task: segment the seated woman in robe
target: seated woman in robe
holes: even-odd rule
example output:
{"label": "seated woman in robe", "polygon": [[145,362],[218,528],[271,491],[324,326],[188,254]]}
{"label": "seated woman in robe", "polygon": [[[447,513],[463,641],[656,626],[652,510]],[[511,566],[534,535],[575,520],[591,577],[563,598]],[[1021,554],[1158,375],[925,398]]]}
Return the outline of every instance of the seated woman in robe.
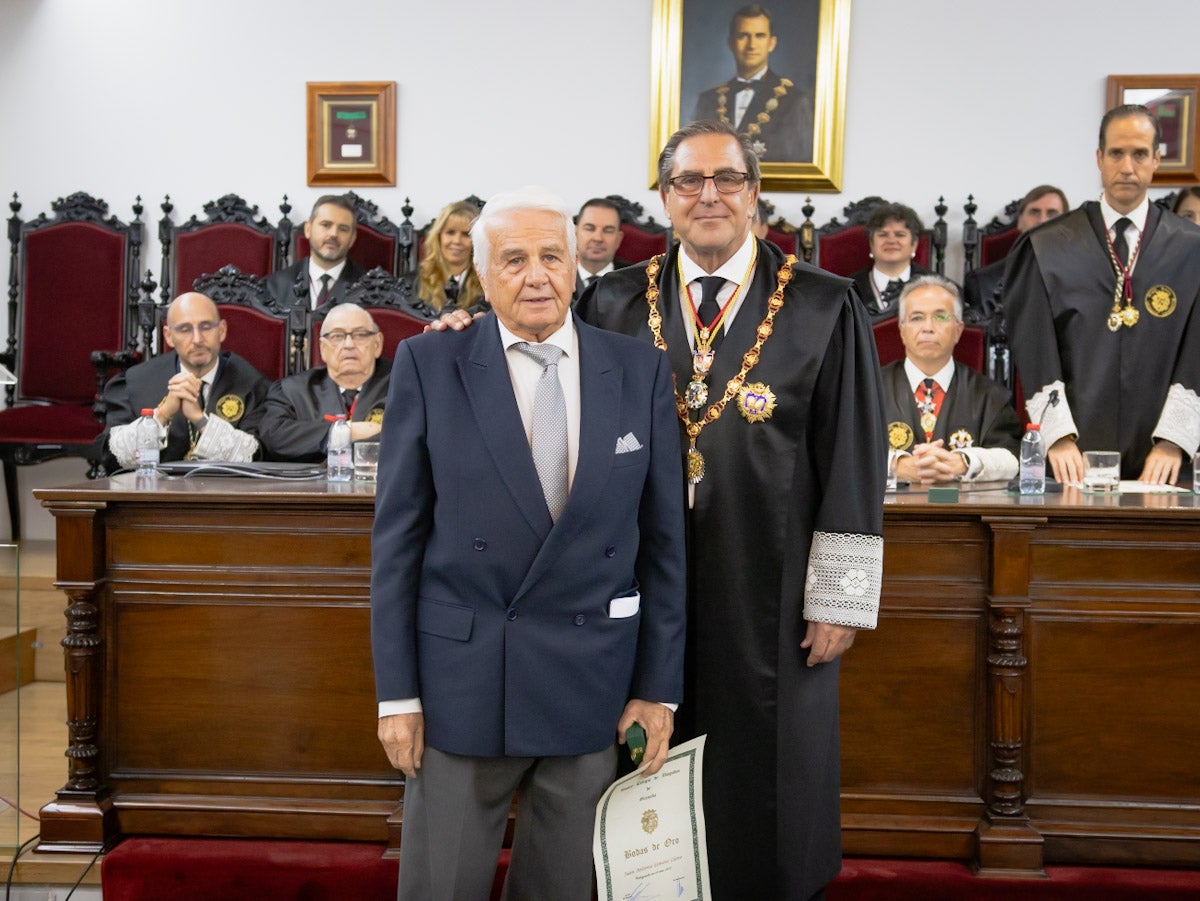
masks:
{"label": "seated woman in robe", "polygon": [[470,227],[479,214],[479,208],[471,201],[456,201],[444,207],[437,216],[424,241],[424,256],[418,268],[417,291],[419,300],[438,315],[456,307],[474,312],[480,309],[486,309],[481,284],[472,264],[473,245],[470,234]]}
{"label": "seated woman in robe", "polygon": [[931,274],[929,270],[917,264],[914,260],[923,225],[914,210],[902,204],[891,203],[880,206],[870,217],[865,225],[874,265],[852,275],[860,298],[866,306],[872,323],[895,318],[900,289],[915,276]]}

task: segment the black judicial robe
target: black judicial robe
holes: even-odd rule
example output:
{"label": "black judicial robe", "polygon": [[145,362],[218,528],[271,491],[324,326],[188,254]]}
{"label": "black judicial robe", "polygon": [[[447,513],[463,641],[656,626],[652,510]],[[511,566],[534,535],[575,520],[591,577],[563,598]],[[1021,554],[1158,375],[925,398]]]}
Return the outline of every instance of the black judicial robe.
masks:
{"label": "black judicial robe", "polygon": [[1003,292],[1003,278],[1008,258],[1002,258],[982,267],[971,270],[964,279],[963,292],[964,320],[969,324],[986,324],[1000,308],[1000,298],[996,296],[998,291]]}
{"label": "black judicial robe", "polygon": [[[956,361],[953,378],[943,400],[931,440],[942,439],[946,448],[1005,448],[1017,456],[1022,435],[1022,427],[1010,402],[1008,391],[970,367]],[[904,360],[899,360],[882,367],[882,374],[889,445],[898,450],[911,451],[913,446],[927,441],[920,423],[920,413],[904,367]]]}
{"label": "black judicial robe", "polygon": [[[839,662],[806,668],[804,605],[820,592],[806,585],[811,547],[833,535],[851,558],[880,553],[886,451],[877,359],[869,325],[848,280],[797,263],[771,334],[746,382],[766,384],[778,398],[774,413],[765,422],[747,422],[732,400],[697,441],[708,467],[688,515],[689,602],[687,679],[676,731],[677,742],[707,733],[704,795],[713,898],[807,899],[836,875],[840,866]],[[716,355],[708,381],[712,402],[737,372],[763,318],[784,256],[773,244],[758,241],[758,264],[749,292]],[[649,341],[646,263],[607,275],[585,292],[577,311],[585,321]],[[678,300],[675,246],[660,271],[662,330],[678,388],[687,384],[693,369]],[[821,619],[852,625],[875,618],[878,582],[831,603],[844,609]],[[856,571],[877,579],[882,557]]]}
{"label": "black judicial robe", "polygon": [[[330,426],[324,415],[337,415],[346,413],[340,390],[328,375],[326,367],[315,367],[274,382],[268,394],[259,437],[268,459],[301,462],[323,462],[326,454],[325,441]],[[362,387],[356,400],[351,421],[382,422],[387,395],[392,361],[381,358],[377,360],[373,374]]]}
{"label": "black judicial robe", "polygon": [[[738,128],[739,133],[747,134],[749,124],[758,123],[759,133],[750,136],[759,160],[764,163],[812,161],[813,155],[814,114],[811,94],[769,69],[763,75]],[[736,112],[736,95],[741,85],[734,79],[703,92],[698,99],[692,120],[720,120],[732,125]],[[767,121],[760,121],[759,116],[765,116]]]}
{"label": "black judicial robe", "polygon": [[[96,440],[104,450],[106,468],[111,472],[118,468],[117,460],[107,451],[108,434],[113,427],[130,423],[139,417],[142,409],[157,406],[167,394],[167,383],[181,369],[177,353],[172,350],[116,374],[106,385],[102,397],[105,407],[105,430]],[[224,419],[242,431],[257,435],[264,412],[269,382],[253,365],[233,352],[224,351],[219,354],[218,370],[211,389],[206,394],[206,414]],[[180,411],[169,424],[167,445],[160,451],[160,461],[167,462],[183,460],[192,446],[187,419]]]}
{"label": "black judicial robe", "polygon": [[[1112,332],[1107,328],[1117,277],[1108,255],[1100,203],[1091,200],[1078,209],[1032,229],[1019,239],[1007,268],[1004,307],[1010,324],[1011,350],[1031,418],[1039,418],[1055,383],[1061,381],[1078,431],[1080,450],[1119,450],[1122,455],[1122,477],[1132,479],[1140,475],[1161,415],[1167,407],[1169,421],[1182,422],[1187,410],[1167,401],[1169,389],[1200,392],[1200,229],[1151,203],[1132,278],[1134,305],[1139,312],[1138,324]],[[1185,436],[1197,433],[1195,421],[1179,430],[1169,428],[1159,436],[1184,444],[1185,455],[1193,451]]]}

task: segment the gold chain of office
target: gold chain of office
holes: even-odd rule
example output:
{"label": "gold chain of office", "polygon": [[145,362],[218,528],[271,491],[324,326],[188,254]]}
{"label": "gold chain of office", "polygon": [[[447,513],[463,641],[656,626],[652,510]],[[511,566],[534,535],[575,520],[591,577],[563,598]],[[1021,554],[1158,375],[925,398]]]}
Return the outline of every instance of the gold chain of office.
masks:
{"label": "gold chain of office", "polygon": [[[773,332],[773,319],[784,304],[784,292],[793,275],[793,265],[799,261],[789,253],[777,273],[777,287],[768,300],[766,315],[756,330],[756,340],[753,346],[743,354],[741,370],[727,382],[722,398],[707,408],[702,417],[695,421],[690,420],[686,398],[675,390],[677,412],[691,442],[686,457],[687,478],[693,485],[703,478],[705,466],[703,457],[697,448],[697,440],[705,426],[718,420],[729,401],[739,394],[751,369],[759,362],[761,349]],[[646,272],[648,283],[645,295],[649,310],[647,321],[653,335],[655,346],[665,353],[668,349],[661,332],[662,318],[658,308],[659,289],[658,276],[665,253],[650,258]]]}
{"label": "gold chain of office", "polygon": [[[787,94],[787,90],[795,84],[790,79],[781,78],[779,83],[772,90],[773,96],[767,100],[764,106],[765,111],[757,114],[755,122],[749,124],[746,128],[745,134],[752,139],[761,134],[762,128],[769,124],[772,113],[778,108],[780,100]],[[728,84],[720,86],[716,89],[718,101],[716,112],[719,119],[723,124],[731,125],[728,115],[728,96],[730,89]]]}

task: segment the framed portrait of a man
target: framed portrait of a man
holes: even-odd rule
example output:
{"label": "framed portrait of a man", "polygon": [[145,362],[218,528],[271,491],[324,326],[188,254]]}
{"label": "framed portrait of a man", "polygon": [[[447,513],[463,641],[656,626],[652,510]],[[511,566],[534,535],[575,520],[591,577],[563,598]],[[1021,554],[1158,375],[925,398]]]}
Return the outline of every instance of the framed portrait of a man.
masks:
{"label": "framed portrait of a man", "polygon": [[655,161],[659,149],[680,125],[699,119],[720,119],[748,137],[761,159],[765,190],[839,190],[842,176],[843,133],[851,0],[777,0],[765,3],[743,3],[736,0],[655,0],[652,51],[651,187],[655,185]]}

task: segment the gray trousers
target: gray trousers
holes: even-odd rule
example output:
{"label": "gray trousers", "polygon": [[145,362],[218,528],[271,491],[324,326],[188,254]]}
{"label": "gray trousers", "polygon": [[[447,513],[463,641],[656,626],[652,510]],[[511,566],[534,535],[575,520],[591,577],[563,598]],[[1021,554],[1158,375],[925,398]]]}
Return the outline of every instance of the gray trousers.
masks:
{"label": "gray trousers", "polygon": [[486,901],[490,896],[513,793],[518,797],[516,825],[504,896],[507,901],[590,901],[592,886],[592,839],[596,804],[615,776],[616,747],[578,757],[492,758],[451,755],[426,746],[419,775],[406,780],[398,892],[399,901]]}

